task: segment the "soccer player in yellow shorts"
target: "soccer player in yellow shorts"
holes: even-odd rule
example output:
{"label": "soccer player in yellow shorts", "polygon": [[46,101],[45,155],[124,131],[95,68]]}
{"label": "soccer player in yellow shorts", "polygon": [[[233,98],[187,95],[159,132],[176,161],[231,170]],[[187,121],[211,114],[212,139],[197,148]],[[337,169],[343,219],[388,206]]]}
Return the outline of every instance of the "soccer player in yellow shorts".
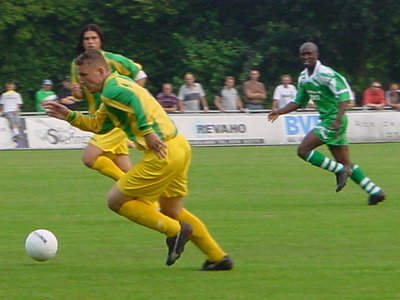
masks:
{"label": "soccer player in yellow shorts", "polygon": [[[122,177],[131,167],[128,145],[129,140],[123,130],[117,128],[105,134],[97,134],[92,137],[83,154],[82,159],[85,165],[116,181]],[[109,66],[112,71],[116,71],[120,74],[130,77],[143,86],[145,84],[146,76],[140,65],[123,56],[109,52],[101,51]],[[79,78],[74,58],[71,67],[71,88],[75,98],[86,100],[89,113],[94,114],[101,104],[100,93],[92,93],[79,84]],[[95,24],[87,24],[82,28],[77,48],[77,55],[88,49],[101,50],[104,39],[101,29]]]}
{"label": "soccer player in yellow shorts", "polygon": [[[45,106],[49,115],[63,120],[67,120],[70,124],[83,130],[99,133],[107,132],[116,126],[122,128],[130,139],[135,142],[136,148],[144,153],[143,158],[124,175],[112,188],[108,194],[108,206],[112,210],[134,222],[165,234],[168,251],[166,265],[172,265],[180,256],[188,239],[207,255],[207,259],[201,268],[208,271],[227,270],[233,269],[233,262],[211,236],[202,221],[185,209],[183,200],[187,193],[187,175],[191,157],[190,147],[186,139],[179,134],[175,125],[157,101],[144,89],[127,77],[111,72],[106,61],[101,52],[90,50],[81,54],[76,61],[79,71],[80,82],[91,92],[101,92],[102,104],[94,116],[84,116],[80,113],[71,111],[64,106],[56,102],[46,102]],[[161,212],[156,210],[150,205],[159,199]]]}

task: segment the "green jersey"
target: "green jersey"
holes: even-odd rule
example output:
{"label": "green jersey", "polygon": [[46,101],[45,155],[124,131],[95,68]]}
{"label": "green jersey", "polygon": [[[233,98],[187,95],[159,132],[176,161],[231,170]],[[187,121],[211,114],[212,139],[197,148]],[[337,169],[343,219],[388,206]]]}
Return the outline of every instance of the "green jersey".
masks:
{"label": "green jersey", "polygon": [[[336,117],[339,110],[339,103],[355,99],[349,85],[344,77],[330,68],[321,64],[320,61],[317,61],[313,74],[309,76],[307,69],[301,72],[298,81],[298,89],[295,101],[301,107],[305,108],[309,100],[313,100],[320,115],[321,125],[330,128],[331,124]],[[342,119],[342,123],[346,123],[346,116],[344,115]]]}
{"label": "green jersey", "polygon": [[[112,72],[117,71],[119,74],[127,76],[133,79],[137,76],[138,72],[142,69],[141,65],[136,63],[130,59],[121,55],[112,53],[110,52],[102,51],[103,56],[106,60]],[[101,104],[100,93],[95,93],[93,94],[84,88],[83,89],[84,98],[87,102],[88,107],[88,111],[92,114],[94,114]],[[71,67],[71,83],[79,83],[79,79],[77,67],[75,64],[75,59],[73,59]]]}
{"label": "green jersey", "polygon": [[40,89],[40,90],[36,92],[35,97],[36,101],[35,105],[37,113],[38,112],[45,112],[44,108],[42,106],[42,102],[46,101],[47,100],[53,100],[57,99],[57,97],[54,91],[51,90],[47,91],[43,90],[45,89]]}

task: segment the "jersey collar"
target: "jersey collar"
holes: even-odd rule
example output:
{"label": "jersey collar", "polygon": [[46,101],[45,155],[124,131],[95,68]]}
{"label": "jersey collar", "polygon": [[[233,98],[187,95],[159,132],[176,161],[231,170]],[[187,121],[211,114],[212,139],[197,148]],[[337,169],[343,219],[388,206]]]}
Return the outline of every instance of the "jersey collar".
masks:
{"label": "jersey collar", "polygon": [[309,79],[315,76],[319,71],[320,65],[321,67],[321,62],[318,60],[317,59],[313,73],[310,75],[309,76],[307,68],[305,68],[305,73],[306,79]]}

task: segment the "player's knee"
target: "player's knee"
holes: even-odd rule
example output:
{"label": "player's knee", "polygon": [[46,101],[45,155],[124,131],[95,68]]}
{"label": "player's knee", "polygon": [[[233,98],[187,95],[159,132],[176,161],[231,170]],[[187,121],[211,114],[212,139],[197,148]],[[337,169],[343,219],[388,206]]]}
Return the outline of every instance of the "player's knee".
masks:
{"label": "player's knee", "polygon": [[179,215],[182,210],[183,206],[183,197],[179,196],[180,197],[169,198],[165,198],[161,197],[159,200],[160,212],[167,216],[171,218],[175,218]]}
{"label": "player's knee", "polygon": [[297,150],[297,154],[301,159],[305,160],[309,152],[310,151],[308,151],[305,149],[301,147],[300,146]]}
{"label": "player's knee", "polygon": [[84,165],[90,168],[92,168],[96,160],[92,157],[87,155],[83,155],[82,157],[82,161]]}
{"label": "player's knee", "polygon": [[107,198],[107,205],[109,209],[113,211],[118,213],[122,205],[118,202],[113,200],[109,195]]}
{"label": "player's knee", "polygon": [[165,207],[160,207],[160,212],[165,215],[171,218],[176,218],[178,215],[180,211],[181,210],[175,209],[177,208]]}

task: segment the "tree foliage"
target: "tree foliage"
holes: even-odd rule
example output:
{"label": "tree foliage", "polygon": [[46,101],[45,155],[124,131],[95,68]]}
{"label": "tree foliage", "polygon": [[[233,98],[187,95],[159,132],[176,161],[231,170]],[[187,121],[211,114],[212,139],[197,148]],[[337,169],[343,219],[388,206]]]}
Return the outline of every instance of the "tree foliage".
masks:
{"label": "tree foliage", "polygon": [[181,84],[184,72],[193,72],[206,89],[209,100],[221,86],[225,75],[235,76],[239,83],[245,81],[249,68],[257,68],[261,71],[262,79],[270,90],[277,84],[282,73],[290,73],[295,79],[301,69],[298,59],[298,48],[304,41],[315,41],[320,47],[321,60],[346,75],[358,95],[374,79],[382,81],[384,85],[400,81],[398,72],[399,66],[400,42],[398,38],[400,19],[400,2],[393,0],[337,0],[329,1],[307,0],[284,0],[278,1],[262,0],[132,0],[95,1],[91,0],[39,0],[1,0],[0,5],[0,83],[12,80],[17,83],[25,101],[24,111],[33,110],[33,94],[40,86],[42,79],[49,78],[58,83],[69,71],[70,62],[76,54],[75,49],[80,28],[87,23],[95,23],[102,27],[106,41],[104,49],[130,57],[142,64],[149,76],[149,90],[156,94],[164,81],[173,82],[176,88]]}

